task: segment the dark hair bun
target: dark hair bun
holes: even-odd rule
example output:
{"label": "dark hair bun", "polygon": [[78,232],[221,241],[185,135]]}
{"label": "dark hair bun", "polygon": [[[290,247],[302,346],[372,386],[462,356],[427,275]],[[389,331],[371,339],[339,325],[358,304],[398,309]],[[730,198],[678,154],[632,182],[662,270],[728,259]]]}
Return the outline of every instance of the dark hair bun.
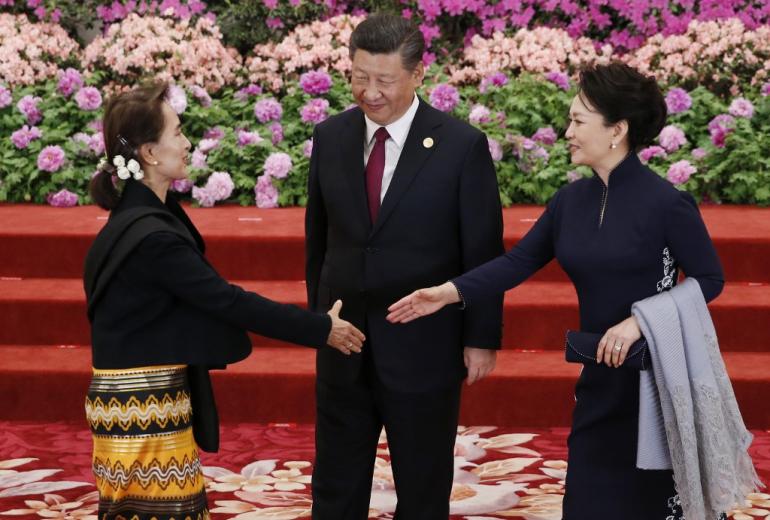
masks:
{"label": "dark hair bun", "polygon": [[628,121],[628,136],[630,148],[635,150],[652,143],[666,124],[667,108],[663,94],[654,77],[644,75],[628,65],[616,61],[606,65],[594,65],[584,68],[580,73],[579,86],[581,95],[602,114],[606,123],[611,125],[623,120]]}

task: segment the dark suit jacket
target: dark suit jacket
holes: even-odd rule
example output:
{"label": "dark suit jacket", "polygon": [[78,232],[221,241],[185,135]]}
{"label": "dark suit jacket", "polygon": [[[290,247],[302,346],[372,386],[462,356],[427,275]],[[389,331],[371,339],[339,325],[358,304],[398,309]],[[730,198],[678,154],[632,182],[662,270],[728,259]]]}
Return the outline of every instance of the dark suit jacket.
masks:
{"label": "dark suit jacket", "polygon": [[[110,369],[165,364],[222,365],[245,358],[252,351],[246,330],[292,342],[317,347],[325,345],[330,327],[330,317],[312,313],[291,305],[279,304],[231,284],[221,278],[204,257],[205,246],[203,240],[172,194],[168,195],[165,205],[149,188],[138,182],[128,180],[120,204],[112,213],[111,221],[128,211],[144,207],[164,213],[192,236],[190,241],[176,233],[161,231],[147,235],[125,259],[108,282],[97,302],[89,301],[91,323],[93,364],[95,368]],[[86,286],[98,285],[92,280],[98,270],[90,259],[113,230],[109,222],[96,238],[87,261]],[[110,251],[101,251],[106,259]]]}
{"label": "dark suit jacket", "polygon": [[[309,195],[306,216],[306,276],[310,309],[325,310],[337,299],[343,299],[342,317],[366,332],[377,373],[387,386],[406,391],[428,391],[459,381],[464,375],[463,346],[499,349],[501,338],[502,296],[495,296],[469,310],[452,305],[432,315],[407,324],[392,325],[385,320],[388,306],[417,288],[440,284],[502,253],[502,214],[495,171],[485,135],[473,127],[438,111],[421,101],[375,224],[370,223],[365,189],[364,156],[365,122],[363,113],[358,107],[330,118],[315,127],[309,178]],[[361,367],[361,355],[345,356],[329,348],[319,350],[317,357],[318,377],[331,383],[353,381]],[[432,138],[433,146],[425,146],[424,139]]]}

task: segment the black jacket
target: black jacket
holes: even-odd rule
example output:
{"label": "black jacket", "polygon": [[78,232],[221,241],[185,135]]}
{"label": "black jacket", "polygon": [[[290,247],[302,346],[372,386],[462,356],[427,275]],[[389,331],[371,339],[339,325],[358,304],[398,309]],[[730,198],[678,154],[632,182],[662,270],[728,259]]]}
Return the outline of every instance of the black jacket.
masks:
{"label": "black jacket", "polygon": [[[496,295],[465,311],[453,305],[433,315],[407,324],[392,325],[385,320],[388,306],[417,288],[440,284],[502,253],[502,214],[495,171],[485,135],[469,125],[436,110],[421,100],[375,224],[370,224],[365,187],[364,158],[365,120],[359,107],[333,117],[316,126],[310,168],[308,202],[306,214],[306,274],[310,309],[325,310],[338,298],[343,299],[342,316],[366,332],[375,366],[385,385],[407,391],[433,390],[460,380],[464,375],[462,347],[500,348],[503,297]],[[317,356],[318,377],[329,382],[353,380],[361,367],[361,355],[345,356],[330,349],[321,349]]]}
{"label": "black jacket", "polygon": [[[96,301],[87,293],[91,323],[93,362],[95,368],[110,369],[165,364],[222,365],[244,359],[252,351],[246,330],[266,336],[314,347],[324,346],[330,329],[329,316],[309,312],[295,306],[277,303],[233,285],[222,279],[204,257],[205,245],[200,235],[172,194],[167,195],[166,205],[144,184],[129,180],[126,186],[119,206],[111,213],[110,220],[97,237],[87,257],[85,279],[86,287],[104,286]],[[103,246],[125,230],[112,225],[123,215],[143,207],[169,221],[169,230],[153,232],[144,237],[106,281],[100,278],[101,269],[110,258],[110,249]]]}

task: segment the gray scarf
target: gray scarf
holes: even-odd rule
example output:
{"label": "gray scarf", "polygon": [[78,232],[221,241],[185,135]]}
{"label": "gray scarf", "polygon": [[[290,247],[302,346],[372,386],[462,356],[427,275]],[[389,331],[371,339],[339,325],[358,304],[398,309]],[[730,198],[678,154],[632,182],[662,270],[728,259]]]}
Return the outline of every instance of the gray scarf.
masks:
{"label": "gray scarf", "polygon": [[641,372],[637,466],[641,469],[671,469],[686,519],[711,519],[743,502],[745,496],[763,485],[757,475],[747,451],[753,438],[744,425],[719,349],[715,330],[698,282],[689,278],[671,290],[634,303],[632,311],[649,346],[652,369]]}

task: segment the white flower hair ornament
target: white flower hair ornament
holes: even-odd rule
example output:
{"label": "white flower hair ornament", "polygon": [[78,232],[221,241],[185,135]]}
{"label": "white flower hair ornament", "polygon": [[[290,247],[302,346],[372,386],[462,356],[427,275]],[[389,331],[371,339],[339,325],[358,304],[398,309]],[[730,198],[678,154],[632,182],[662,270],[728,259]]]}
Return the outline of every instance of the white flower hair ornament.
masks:
{"label": "white flower hair ornament", "polygon": [[140,180],[144,178],[144,173],[139,163],[134,159],[129,159],[127,163],[122,155],[115,155],[112,162],[116,169],[118,177],[122,180],[126,180],[132,176],[135,180]]}

